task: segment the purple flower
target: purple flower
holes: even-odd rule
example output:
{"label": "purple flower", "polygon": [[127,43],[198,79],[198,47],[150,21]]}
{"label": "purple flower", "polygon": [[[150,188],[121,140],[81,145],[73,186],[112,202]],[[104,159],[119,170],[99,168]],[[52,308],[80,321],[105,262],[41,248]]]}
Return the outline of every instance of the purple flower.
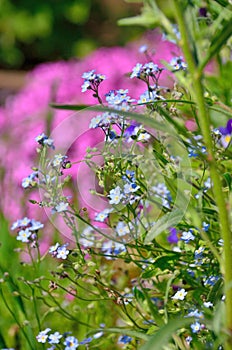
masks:
{"label": "purple flower", "polygon": [[225,135],[232,134],[232,119],[229,119],[227,123],[226,127],[219,127],[219,129],[222,135]]}
{"label": "purple flower", "polygon": [[228,147],[231,141],[232,135],[232,119],[229,119],[227,123],[226,127],[219,127],[219,130],[221,134],[221,138],[220,140],[223,147],[226,148]]}
{"label": "purple flower", "polygon": [[170,233],[168,237],[167,238],[168,242],[171,244],[173,244],[178,243],[178,239],[179,240],[177,235],[177,231],[176,228],[172,227],[169,230]]}

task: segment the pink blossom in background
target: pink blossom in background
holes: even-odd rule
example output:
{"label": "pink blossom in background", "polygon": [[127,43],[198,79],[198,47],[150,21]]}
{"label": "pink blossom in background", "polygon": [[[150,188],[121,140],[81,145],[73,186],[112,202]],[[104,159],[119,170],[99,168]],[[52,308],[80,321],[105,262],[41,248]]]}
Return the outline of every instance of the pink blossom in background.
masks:
{"label": "pink blossom in background", "polygon": [[198,128],[197,124],[196,124],[195,120],[191,119],[190,119],[186,121],[185,124],[186,129],[192,132],[197,130]]}
{"label": "pink blossom in background", "polygon": [[[70,159],[74,161],[83,158],[87,147],[93,147],[104,139],[104,134],[99,130],[88,130],[89,120],[89,111],[74,113],[70,111],[52,110],[49,106],[50,101],[62,104],[96,104],[96,100],[89,91],[81,94],[81,87],[83,83],[82,74],[93,69],[98,73],[106,74],[107,79],[100,85],[100,93],[104,101],[104,95],[112,89],[128,88],[130,97],[136,98],[147,89],[145,84],[137,79],[130,79],[128,75],[137,62],[144,63],[149,61],[144,54],[139,52],[139,47],[145,43],[148,47],[149,52],[155,52],[151,55],[154,62],[162,67],[161,60],[169,62],[172,57],[181,54],[176,45],[167,41],[162,41],[161,36],[158,32],[154,31],[149,33],[138,42],[130,43],[126,47],[100,48],[81,61],[73,60],[42,64],[37,67],[27,75],[27,81],[24,87],[17,95],[7,99],[5,107],[0,110],[0,133],[1,137],[0,144],[1,160],[0,164],[1,188],[1,207],[6,217],[10,220],[14,220],[28,213],[35,215],[45,215],[42,210],[35,205],[28,205],[27,198],[39,198],[37,191],[26,191],[21,188],[21,180],[32,172],[31,168],[36,162],[37,156],[35,137],[39,134],[46,131],[47,127],[48,113],[52,113],[51,131],[56,134],[55,143],[57,150],[64,148],[67,152],[68,143]],[[74,182],[79,170],[83,174],[82,179],[77,181],[83,181],[84,191],[79,205],[84,206],[85,199],[91,202],[87,170],[79,165],[75,165],[66,172],[72,174]],[[160,85],[167,86],[173,86],[173,77],[165,70],[160,78]],[[75,116],[75,123],[71,125],[69,129],[62,129],[60,126],[64,120],[69,119],[71,115]]]}

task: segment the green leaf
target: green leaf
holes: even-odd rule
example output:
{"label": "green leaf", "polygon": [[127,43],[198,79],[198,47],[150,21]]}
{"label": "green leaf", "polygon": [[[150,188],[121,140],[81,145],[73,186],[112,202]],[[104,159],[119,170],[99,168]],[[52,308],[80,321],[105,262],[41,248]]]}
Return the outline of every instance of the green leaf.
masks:
{"label": "green leaf", "polygon": [[218,335],[221,333],[221,332],[223,328],[225,317],[226,310],[225,309],[225,303],[221,301],[216,305],[215,309],[213,321],[212,325],[214,333]]}
{"label": "green leaf", "polygon": [[[161,315],[160,316],[159,311],[157,307],[152,301],[150,296],[147,292],[145,288],[144,289],[142,285],[141,284],[141,288],[143,292],[146,299],[147,303],[149,307],[149,311],[150,311],[154,321],[160,327],[164,325],[164,322]],[[149,330],[150,332],[150,329]]]}
{"label": "green leaf", "polygon": [[137,301],[144,301],[145,299],[145,297],[142,291],[136,287],[134,287],[133,292],[135,297]]}
{"label": "green leaf", "polygon": [[174,226],[179,223],[183,216],[183,211],[179,209],[176,209],[171,212],[167,214],[166,214],[159,219],[152,228],[147,235],[144,243],[147,244],[149,243],[160,234],[164,231],[170,227]]}
{"label": "green leaf", "polygon": [[214,56],[215,55],[220,52],[220,49],[226,44],[227,40],[231,37],[232,33],[232,24],[231,26],[232,13],[229,20],[223,22],[220,29],[221,30],[217,30],[214,36],[211,40],[211,45],[206,56],[203,60],[199,68],[200,68],[201,72],[207,64]]}
{"label": "green leaf", "polygon": [[[147,341],[149,338],[149,336],[144,333],[136,331],[133,331],[129,329],[121,328],[107,328],[109,329],[104,329],[104,332],[115,333],[124,334],[135,338],[142,339]],[[98,329],[97,331],[102,331],[102,329]],[[96,329],[95,331],[96,333]]]}
{"label": "green leaf", "polygon": [[136,25],[143,26],[147,28],[154,28],[154,27],[159,25],[160,23],[160,21],[159,16],[154,16],[154,14],[151,8],[148,4],[144,4],[141,15],[136,16],[128,18],[121,19],[117,22],[119,26],[127,26]]}
{"label": "green leaf", "polygon": [[225,179],[227,183],[230,190],[231,192],[232,185],[231,187],[232,182],[232,178],[230,174],[231,173],[226,172],[228,173],[224,173],[223,176]]}
{"label": "green leaf", "polygon": [[164,326],[158,330],[154,336],[152,336],[150,340],[143,346],[142,346],[140,350],[146,350],[157,349],[161,350],[169,341],[172,336],[172,334],[176,332],[179,329],[187,326],[195,321],[193,318],[187,318],[179,317],[181,318],[176,318],[171,320]]}
{"label": "green leaf", "polygon": [[50,103],[49,106],[53,108],[58,109],[71,110],[78,111],[88,108],[92,107],[91,106],[85,105],[62,105],[54,103]]}
{"label": "green leaf", "polygon": [[156,267],[161,269],[163,272],[165,269],[169,269],[173,270],[173,265],[175,260],[179,260],[179,255],[165,255],[167,256],[162,256],[156,259],[155,264]]}
{"label": "green leaf", "polygon": [[223,6],[223,7],[228,5],[228,0],[215,0],[216,2],[222,6]]}
{"label": "green leaf", "polygon": [[0,331],[0,344],[1,348],[6,348],[7,346],[4,339],[2,334],[1,333]]}

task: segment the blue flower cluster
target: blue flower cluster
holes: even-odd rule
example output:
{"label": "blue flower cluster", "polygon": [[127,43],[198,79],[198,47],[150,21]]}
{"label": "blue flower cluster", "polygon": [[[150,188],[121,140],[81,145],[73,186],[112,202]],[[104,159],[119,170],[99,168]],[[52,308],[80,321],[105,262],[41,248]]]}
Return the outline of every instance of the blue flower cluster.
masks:
{"label": "blue flower cluster", "polygon": [[193,141],[189,140],[189,139],[187,140],[189,143],[188,149],[189,153],[188,155],[190,158],[193,157],[195,158],[196,157],[203,154],[203,155],[207,154],[207,152],[206,148],[201,141],[203,137],[201,136],[203,135],[196,135],[193,137]]}
{"label": "blue flower cluster", "polygon": [[122,178],[124,182],[123,186],[117,186],[111,190],[110,191],[108,196],[109,200],[110,205],[116,205],[120,203],[125,204],[132,204],[141,197],[135,195],[135,194],[140,188],[140,187],[136,182],[135,173],[134,171],[126,170],[125,176],[124,174]]}
{"label": "blue flower cluster", "polygon": [[152,191],[155,195],[157,198],[161,199],[162,203],[163,206],[169,209],[171,208],[171,204],[172,198],[171,194],[167,187],[164,183],[158,183],[157,185],[152,187]]}
{"label": "blue flower cluster", "polygon": [[[97,339],[101,337],[103,335],[103,331],[98,332],[96,333],[91,337],[86,338],[81,341],[78,341],[78,339],[70,334],[72,332],[66,332],[63,334],[61,334],[57,331],[53,333],[48,334],[51,330],[50,328],[46,328],[46,329],[42,331],[36,336],[37,342],[44,344],[48,343],[52,346],[47,349],[49,350],[60,349],[60,345],[62,344],[65,346],[64,350],[73,350],[77,349],[80,345],[85,345],[90,343],[93,339]],[[102,324],[101,327],[102,328],[106,325]]]}
{"label": "blue flower cluster", "polygon": [[54,244],[56,245],[50,247],[49,252],[53,257],[57,257],[56,258],[65,260],[67,257],[69,253],[69,250],[67,250],[68,243],[61,245],[58,243]]}
{"label": "blue flower cluster", "polygon": [[35,187],[37,185],[38,177],[38,171],[34,171],[36,172],[32,172],[32,173],[22,180],[22,186],[24,189],[29,188]]}
{"label": "blue flower cluster", "polygon": [[43,133],[41,134],[39,134],[35,139],[40,145],[49,147],[53,149],[55,149],[54,144],[54,143],[53,139],[49,138],[48,136]]}
{"label": "blue flower cluster", "polygon": [[187,69],[187,65],[184,61],[183,57],[181,56],[177,56],[179,57],[173,57],[170,62],[170,65],[173,67],[174,71],[185,70]]}
{"label": "blue flower cluster", "polygon": [[35,241],[37,238],[36,233],[41,229],[45,226],[44,225],[38,221],[25,217],[22,219],[20,219],[13,223],[11,227],[11,230],[17,230],[18,233],[17,240],[24,242],[22,243],[27,243]]}
{"label": "blue flower cluster", "polygon": [[93,90],[91,91],[97,92],[99,87],[100,83],[106,79],[106,76],[102,74],[97,74],[96,75],[95,70],[91,70],[91,71],[83,73],[82,77],[84,80],[84,82],[82,86],[82,92],[84,92],[88,90]]}
{"label": "blue flower cluster", "polygon": [[106,94],[106,100],[110,108],[120,111],[126,111],[130,110],[131,106],[132,103],[136,101],[136,100],[127,95],[128,93],[128,89],[124,90],[125,89],[120,89],[118,90],[114,90],[108,91],[110,92]]}

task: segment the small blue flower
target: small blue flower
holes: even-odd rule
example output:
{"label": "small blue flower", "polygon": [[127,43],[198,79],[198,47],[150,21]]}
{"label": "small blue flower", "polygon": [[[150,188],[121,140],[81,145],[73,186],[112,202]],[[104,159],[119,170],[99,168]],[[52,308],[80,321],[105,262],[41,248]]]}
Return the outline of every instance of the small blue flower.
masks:
{"label": "small blue flower", "polygon": [[167,208],[170,208],[170,203],[172,199],[170,192],[164,183],[160,183],[157,185],[152,187],[152,191],[154,192],[156,197],[160,198],[162,202],[162,205]]}
{"label": "small blue flower", "polygon": [[123,190],[125,194],[133,193],[137,191],[140,187],[141,186],[139,186],[135,183],[126,183],[124,186]]}
{"label": "small blue flower", "polygon": [[224,246],[224,240],[223,239],[219,239],[218,242],[219,247],[220,246]]}
{"label": "small blue flower", "polygon": [[198,311],[198,309],[195,310],[191,311],[190,311],[187,316],[188,317],[202,318],[201,319],[204,317],[203,313]]}
{"label": "small blue flower", "polygon": [[115,231],[116,229],[116,232],[120,237],[130,233],[130,231],[129,227],[125,222],[121,221],[119,221],[117,225]]}
{"label": "small blue flower", "polygon": [[140,46],[139,51],[140,53],[144,53],[147,52],[148,48],[147,45],[143,44],[145,45]]}
{"label": "small blue flower", "polygon": [[123,344],[127,344],[131,342],[132,340],[132,338],[131,337],[126,335],[123,335],[119,337],[118,341],[119,345],[120,343]]}
{"label": "small blue flower", "polygon": [[30,226],[31,220],[29,218],[25,217],[22,219],[20,219],[13,223],[11,227],[11,230],[26,228],[26,227]]}
{"label": "small blue flower", "polygon": [[38,231],[38,230],[43,228],[44,226],[43,224],[38,221],[37,221],[33,219],[31,219],[29,230],[32,231]]}
{"label": "small blue flower", "polygon": [[93,339],[92,337],[89,337],[80,342],[78,343],[81,345],[89,344]]}
{"label": "small blue flower", "polygon": [[91,71],[83,73],[82,78],[85,79],[85,80],[82,86],[82,92],[86,92],[88,89],[93,91],[96,92],[98,91],[98,86],[99,88],[100,83],[106,79],[106,76],[102,74],[97,74],[96,75],[95,70],[91,70]]}
{"label": "small blue flower", "polygon": [[33,187],[36,186],[37,182],[34,180],[38,179],[38,173],[37,171],[30,174],[30,175],[22,180],[22,187],[26,189],[27,188]]}
{"label": "small blue flower", "polygon": [[203,226],[202,229],[206,232],[209,230],[210,224],[209,224],[205,222],[203,222],[202,225]]}
{"label": "small blue flower", "polygon": [[95,339],[97,339],[103,336],[104,332],[103,334],[103,331],[101,331],[96,333],[93,335],[94,340]]}
{"label": "small blue flower", "polygon": [[68,243],[67,243],[63,245],[58,244],[60,243],[56,243],[56,244],[50,247],[49,250],[49,255],[50,253],[53,257],[57,257],[57,258],[65,260],[67,257],[69,253],[69,250],[67,250]]}
{"label": "small blue flower", "polygon": [[165,100],[165,98],[158,93],[159,92],[152,90],[151,92],[150,90],[148,91],[149,90],[145,91],[142,95],[141,93],[139,100],[137,102],[140,104],[151,102],[159,100]]}
{"label": "small blue flower", "polygon": [[39,135],[34,139],[39,143],[39,144],[43,146],[47,146],[53,149],[56,147],[54,147],[54,143],[53,139],[48,138],[48,136],[47,136],[43,133]]}
{"label": "small blue flower", "polygon": [[118,135],[117,134],[114,130],[110,130],[107,135],[107,138],[112,141],[116,139]]}
{"label": "small blue flower", "polygon": [[84,72],[82,75],[82,77],[83,79],[93,81],[95,78],[96,77],[95,70],[92,70],[88,72]]}
{"label": "small blue flower", "polygon": [[122,179],[128,181],[129,183],[131,182],[135,182],[135,173],[134,171],[126,170],[125,176],[124,174],[122,177]]}
{"label": "small blue flower", "polygon": [[89,89],[91,88],[91,84],[90,81],[85,81],[82,85],[81,89],[82,87],[81,92],[85,92]]}
{"label": "small blue flower", "polygon": [[109,241],[103,243],[102,248],[102,250],[105,254],[106,259],[112,260],[111,255],[119,255],[121,253],[126,251],[126,248],[124,244],[118,242],[114,242],[109,240]]}
{"label": "small blue flower", "polygon": [[209,285],[210,286],[214,286],[219,279],[221,277],[217,276],[210,276],[205,280],[204,284],[205,286]]}
{"label": "small blue flower", "polygon": [[149,75],[153,75],[159,72],[159,68],[158,65],[153,63],[154,62],[150,62],[143,65],[143,70],[144,74]]}
{"label": "small blue flower", "polygon": [[52,344],[59,344],[60,340],[62,337],[62,336],[59,332],[55,332],[55,333],[49,335],[48,340],[49,343]]}
{"label": "small blue flower", "polygon": [[50,328],[46,328],[45,330],[40,332],[36,337],[37,341],[40,343],[46,343],[48,336],[49,335],[47,333],[52,330]]}
{"label": "small blue flower", "polygon": [[68,251],[66,247],[67,245],[66,243],[65,245],[59,246],[57,249],[57,253],[56,257],[59,259],[61,259],[65,260],[67,257],[69,253],[69,249]]}
{"label": "small blue flower", "polygon": [[178,56],[180,57],[175,57],[171,59],[170,64],[174,69],[176,71],[182,70],[186,70],[187,66],[187,65],[184,61],[182,56]]}
{"label": "small blue flower", "polygon": [[196,251],[195,249],[194,256],[195,260],[197,265],[201,265],[202,264],[203,254],[203,253],[205,249],[204,247],[199,247]]}
{"label": "small blue flower", "polygon": [[192,233],[192,232],[191,228],[189,231],[186,231],[182,232],[182,236],[179,238],[182,240],[186,243],[189,243],[190,241],[195,239],[195,237]]}
{"label": "small blue flower", "polygon": [[30,230],[27,228],[24,230],[20,230],[17,237],[15,238],[18,240],[24,243],[28,243],[29,241],[29,237],[30,239],[31,234]]}
{"label": "small blue flower", "polygon": [[207,190],[209,190],[212,186],[211,178],[209,177],[204,183],[204,187],[203,192],[207,192]]}
{"label": "small blue flower", "polygon": [[53,255],[54,256],[55,256],[57,252],[57,248],[61,245],[58,243],[56,243],[56,244],[50,247],[49,249],[49,253]]}
{"label": "small blue flower", "polygon": [[68,158],[68,157],[61,154],[56,154],[58,155],[55,155],[53,160],[52,163],[53,167],[58,167],[62,166],[63,163],[66,158]]}
{"label": "small blue flower", "polygon": [[192,339],[192,337],[191,336],[187,336],[185,340],[188,345],[191,343]]}
{"label": "small blue flower", "polygon": [[56,212],[60,213],[68,210],[69,203],[65,202],[61,201],[63,202],[61,202],[58,204],[57,204],[53,210]]}
{"label": "small blue flower", "polygon": [[100,212],[95,215],[95,221],[102,222],[104,222],[109,216],[109,215],[113,210],[114,209],[107,208],[105,209],[101,212]]}
{"label": "small blue flower", "polygon": [[143,65],[141,63],[137,63],[136,65],[132,70],[132,74],[130,76],[131,79],[135,77],[139,78],[140,77]]}
{"label": "small blue flower", "polygon": [[65,345],[65,350],[75,350],[79,345],[78,340],[73,336],[68,336],[65,340],[63,344]]}
{"label": "small blue flower", "polygon": [[112,108],[118,110],[126,111],[130,110],[131,103],[136,101],[133,99],[131,99],[131,97],[127,95],[128,91],[129,90],[118,89],[120,90],[114,90],[108,91],[110,92],[106,94],[106,100],[110,108]]}
{"label": "small blue flower", "polygon": [[192,326],[190,326],[193,333],[198,333],[201,329],[201,324],[197,321],[194,323],[190,325]]}
{"label": "small blue flower", "polygon": [[120,188],[118,185],[117,187],[111,190],[110,189],[110,194],[107,196],[110,198],[109,203],[111,204],[115,204],[115,205],[119,204],[121,200],[123,197],[123,193],[122,193]]}
{"label": "small blue flower", "polygon": [[24,242],[22,243],[28,243],[32,238],[32,240],[36,237],[34,233],[35,232],[44,227],[44,225],[38,221],[33,220],[35,219],[30,219],[26,217],[25,217],[22,219],[18,220],[12,224],[11,229],[14,230],[16,229],[18,232],[17,240]]}

